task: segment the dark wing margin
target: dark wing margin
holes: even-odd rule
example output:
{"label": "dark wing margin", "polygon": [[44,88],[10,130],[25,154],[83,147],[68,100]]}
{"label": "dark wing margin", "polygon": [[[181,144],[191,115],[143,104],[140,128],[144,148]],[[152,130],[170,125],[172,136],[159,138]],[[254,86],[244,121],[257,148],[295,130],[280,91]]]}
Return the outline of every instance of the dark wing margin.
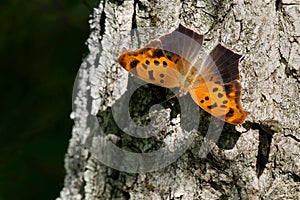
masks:
{"label": "dark wing margin", "polygon": [[239,80],[240,79],[238,66],[239,62],[243,56],[243,55],[238,54],[226,48],[220,44],[219,44],[211,51],[210,56],[217,67],[222,78],[224,84],[235,80]]}
{"label": "dark wing margin", "polygon": [[179,24],[178,28],[174,31],[177,31],[183,34],[184,34],[198,42],[201,46],[202,45],[203,39],[203,35],[201,35],[197,33],[192,30],[187,28],[181,24]]}
{"label": "dark wing margin", "polygon": [[192,30],[187,28],[181,24],[179,24],[179,26],[172,32],[162,36],[158,38],[161,42],[163,48],[166,53],[168,52],[172,54],[175,54],[188,61],[188,62],[193,64],[198,58],[202,48],[203,37],[204,36],[197,33]]}

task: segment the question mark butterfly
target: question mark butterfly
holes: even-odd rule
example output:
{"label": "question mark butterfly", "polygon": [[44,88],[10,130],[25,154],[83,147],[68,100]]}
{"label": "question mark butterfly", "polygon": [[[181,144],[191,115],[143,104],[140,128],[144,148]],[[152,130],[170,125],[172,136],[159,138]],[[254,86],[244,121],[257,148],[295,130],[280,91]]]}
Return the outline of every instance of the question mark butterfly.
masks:
{"label": "question mark butterfly", "polygon": [[203,109],[212,115],[231,124],[242,124],[246,118],[248,113],[242,107],[240,98],[241,96],[241,85],[239,82],[240,77],[238,67],[239,62],[242,56],[230,50],[219,44],[211,51],[209,55],[204,58],[200,55],[202,46],[203,36],[179,24],[178,28],[171,33],[162,36],[155,40],[150,41],[145,47],[134,51],[128,51],[124,49],[119,56],[118,61],[122,67],[144,81],[156,85],[167,88],[174,88],[178,87],[181,95],[189,93],[194,101]]}

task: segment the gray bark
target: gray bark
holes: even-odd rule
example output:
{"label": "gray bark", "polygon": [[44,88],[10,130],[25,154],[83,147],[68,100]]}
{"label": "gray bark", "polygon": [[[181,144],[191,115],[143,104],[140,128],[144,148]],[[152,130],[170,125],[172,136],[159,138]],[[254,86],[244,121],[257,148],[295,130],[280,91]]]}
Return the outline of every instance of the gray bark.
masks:
{"label": "gray bark", "polygon": [[[300,127],[299,123],[300,107],[300,4],[299,0],[243,0],[225,1],[209,0],[188,1],[172,0],[140,1],[128,0],[120,1],[100,1],[99,7],[95,8],[93,17],[90,22],[91,34],[87,42],[90,52],[84,60],[78,73],[76,91],[74,91],[74,108],[71,116],[75,122],[65,160],[66,178],[59,199],[217,199],[300,199]],[[130,150],[132,144],[142,152],[155,149],[162,145],[171,145],[186,132],[181,132],[178,123],[161,120],[157,126],[167,125],[169,130],[162,133],[152,141],[142,142],[130,139],[124,134],[115,134],[119,131],[111,121],[110,108],[125,94],[128,87],[128,73],[118,65],[117,59],[122,47],[136,49],[150,40],[146,35],[141,41],[135,43],[131,32],[133,27],[139,28],[155,26],[166,28],[160,30],[175,30],[178,20],[204,36],[205,40],[204,47],[209,50],[219,42],[231,49],[245,55],[240,65],[242,92],[242,103],[245,109],[250,112],[245,124],[234,127],[226,124],[219,140],[207,140],[210,153],[204,157],[199,157],[199,151],[205,140],[202,132],[207,124],[201,122],[198,133],[194,133],[192,144],[175,162],[161,169],[150,172],[134,173],[119,171],[102,164],[94,154],[99,143],[97,136],[91,134],[96,125],[91,127],[89,113],[97,114],[107,138],[114,143]],[[149,97],[149,93],[141,91],[142,98],[135,101],[143,105]],[[164,118],[171,113],[170,109],[163,109],[155,114]],[[152,40],[157,37],[150,35]],[[150,115],[156,112],[149,111]]]}

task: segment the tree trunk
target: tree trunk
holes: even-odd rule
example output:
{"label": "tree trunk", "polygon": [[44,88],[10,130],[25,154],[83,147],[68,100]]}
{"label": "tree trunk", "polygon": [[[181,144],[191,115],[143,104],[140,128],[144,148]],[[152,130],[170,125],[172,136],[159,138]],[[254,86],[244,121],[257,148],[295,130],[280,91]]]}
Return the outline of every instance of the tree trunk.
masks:
{"label": "tree trunk", "polygon": [[[112,1],[102,0],[94,11],[94,15],[90,22],[91,33],[87,43],[90,51],[80,67],[74,89],[74,103],[72,117],[75,122],[65,160],[66,178],[59,199],[233,199],[300,199],[300,127],[299,123],[300,107],[300,70],[300,4],[299,0],[266,0],[262,1],[246,0],[209,0],[168,1],[162,0],[136,0]],[[206,137],[210,126],[209,115],[200,110],[201,120],[198,128],[189,130],[181,127],[182,121],[191,121],[195,115],[178,111],[178,101],[172,99],[168,101],[171,92],[166,89],[148,85],[144,85],[138,89],[132,86],[136,81],[116,61],[123,46],[132,50],[142,47],[150,40],[175,29],[179,21],[204,36],[204,49],[211,50],[219,41],[231,50],[246,55],[240,64],[242,92],[242,104],[249,114],[244,124],[236,126],[225,124],[219,137]],[[147,138],[138,138],[127,134],[123,120],[132,120],[137,119],[133,124],[144,123],[164,129],[154,136]],[[131,118],[126,115],[127,111],[119,111],[128,103]],[[163,102],[163,107],[155,106],[149,109],[149,105],[155,105],[157,99]],[[160,148],[164,149],[161,154],[157,154],[149,160],[153,152],[158,153]],[[148,27],[158,27],[148,31]]]}

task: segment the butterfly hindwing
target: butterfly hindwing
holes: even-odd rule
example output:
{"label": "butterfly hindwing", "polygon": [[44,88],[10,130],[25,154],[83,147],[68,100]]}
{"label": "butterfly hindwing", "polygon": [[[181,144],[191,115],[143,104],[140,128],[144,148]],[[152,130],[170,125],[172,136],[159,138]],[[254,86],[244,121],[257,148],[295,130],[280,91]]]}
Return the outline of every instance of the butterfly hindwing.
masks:
{"label": "butterfly hindwing", "polygon": [[240,83],[236,81],[231,82],[224,85],[217,84],[214,82],[207,82],[200,85],[196,88],[190,91],[190,93],[194,101],[203,109],[212,115],[225,121],[229,123],[235,124],[239,124],[243,122],[247,116],[247,112],[243,109],[240,102],[241,88]]}
{"label": "butterfly hindwing", "polygon": [[203,35],[201,35],[197,33],[192,30],[187,28],[181,24],[179,24],[178,28],[174,31],[173,32],[160,37],[159,38],[165,51],[168,51],[180,56],[182,58],[191,66],[195,64],[195,63],[198,59],[201,52],[203,39]]}
{"label": "butterfly hindwing", "polygon": [[206,111],[214,116],[233,124],[238,124],[243,123],[248,113],[242,108],[241,101],[241,86],[238,80],[240,79],[239,75],[238,66],[239,61],[242,56],[231,51],[220,44],[216,46],[205,60],[201,70],[201,78],[200,84],[194,87],[190,92],[191,96],[198,105]]}

